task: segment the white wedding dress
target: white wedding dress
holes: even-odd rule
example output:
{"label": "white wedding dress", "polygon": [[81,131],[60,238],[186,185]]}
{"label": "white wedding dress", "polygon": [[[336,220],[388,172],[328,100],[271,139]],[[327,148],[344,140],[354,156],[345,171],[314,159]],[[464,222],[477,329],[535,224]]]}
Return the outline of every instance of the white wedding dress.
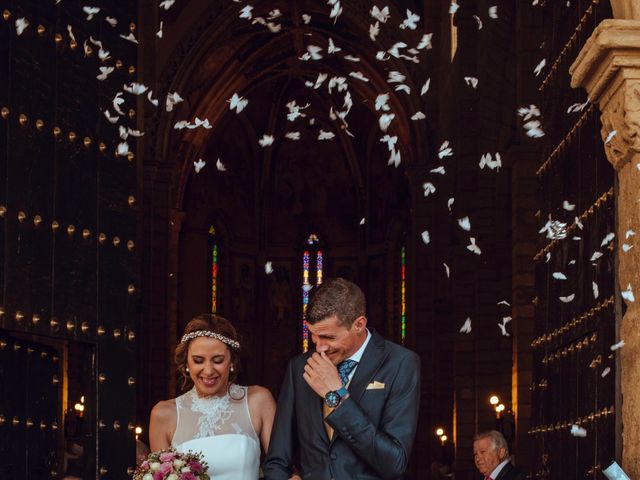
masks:
{"label": "white wedding dress", "polygon": [[176,399],[177,417],[176,430],[171,443],[174,449],[183,453],[190,451],[202,453],[208,465],[208,473],[213,480],[257,480],[259,473],[260,451],[259,440],[251,422],[247,401],[248,389],[234,384],[224,396],[200,397],[194,388]]}

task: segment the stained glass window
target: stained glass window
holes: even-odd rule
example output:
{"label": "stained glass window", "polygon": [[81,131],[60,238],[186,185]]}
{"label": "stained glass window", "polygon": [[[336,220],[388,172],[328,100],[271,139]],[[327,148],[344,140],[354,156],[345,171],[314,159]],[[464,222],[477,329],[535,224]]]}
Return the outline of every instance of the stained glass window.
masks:
{"label": "stained glass window", "polygon": [[322,284],[324,263],[323,253],[320,249],[320,238],[314,233],[309,235],[306,244],[306,248],[303,254],[302,308],[303,314],[302,344],[303,352],[307,352],[309,345],[309,336],[308,327],[306,321],[306,313],[309,300],[309,293],[312,288]]}
{"label": "stained glass window", "polygon": [[406,250],[405,246],[402,245],[400,255],[400,325],[400,335],[401,343],[404,344],[406,337]]}
{"label": "stained glass window", "polygon": [[208,252],[210,269],[209,268],[210,276],[209,280],[210,288],[210,297],[211,301],[210,306],[211,313],[216,314],[218,309],[219,277],[218,267],[219,257],[219,248],[215,229],[212,225],[209,230]]}

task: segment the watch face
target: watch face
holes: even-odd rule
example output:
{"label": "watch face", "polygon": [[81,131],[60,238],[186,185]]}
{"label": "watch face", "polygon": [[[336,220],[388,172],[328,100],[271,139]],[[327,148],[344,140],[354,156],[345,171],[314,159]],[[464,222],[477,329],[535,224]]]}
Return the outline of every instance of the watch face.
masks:
{"label": "watch face", "polygon": [[325,403],[328,407],[333,408],[335,408],[338,404],[340,400],[340,397],[337,392],[333,391],[329,391],[325,396]]}

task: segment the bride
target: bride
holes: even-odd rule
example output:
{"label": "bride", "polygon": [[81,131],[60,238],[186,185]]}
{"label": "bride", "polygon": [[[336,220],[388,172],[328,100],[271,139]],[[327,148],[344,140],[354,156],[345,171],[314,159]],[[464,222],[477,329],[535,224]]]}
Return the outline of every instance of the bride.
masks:
{"label": "bride", "polygon": [[240,386],[234,383],[238,372],[238,354],[240,347],[235,329],[228,320],[218,316],[209,314],[196,316],[186,325],[182,339],[175,349],[175,362],[183,380],[183,389],[191,387],[186,393],[174,399],[159,402],[152,410],[149,429],[150,449],[154,451],[170,448],[183,452],[191,451],[202,453],[208,465],[208,473],[214,480],[256,480],[259,474],[260,446],[267,452],[275,411],[275,402],[269,390],[260,386]]}

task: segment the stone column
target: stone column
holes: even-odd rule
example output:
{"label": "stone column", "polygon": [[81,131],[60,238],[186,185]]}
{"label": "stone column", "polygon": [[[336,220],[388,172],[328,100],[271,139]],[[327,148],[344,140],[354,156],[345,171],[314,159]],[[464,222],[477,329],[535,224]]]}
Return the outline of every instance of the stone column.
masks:
{"label": "stone column", "polygon": [[[596,28],[570,69],[572,77],[572,87],[584,87],[593,103],[597,103],[602,113],[601,117],[602,125],[601,133],[607,157],[617,172],[616,212],[617,218],[617,249],[616,254],[617,280],[619,291],[626,291],[630,285],[637,301],[623,300],[626,304],[626,311],[619,321],[619,336],[625,343],[625,347],[620,351],[618,376],[622,401],[616,414],[622,422],[622,456],[623,468],[631,478],[640,478],[640,465],[637,460],[640,456],[640,331],[638,324],[640,313],[640,283],[637,269],[640,264],[640,246],[635,237],[625,238],[625,232],[632,229],[640,235],[640,210],[638,200],[640,188],[640,64],[640,4],[635,0],[618,1],[612,0],[614,14],[623,18],[604,21]],[[635,246],[627,252],[622,249],[623,243]]]}

